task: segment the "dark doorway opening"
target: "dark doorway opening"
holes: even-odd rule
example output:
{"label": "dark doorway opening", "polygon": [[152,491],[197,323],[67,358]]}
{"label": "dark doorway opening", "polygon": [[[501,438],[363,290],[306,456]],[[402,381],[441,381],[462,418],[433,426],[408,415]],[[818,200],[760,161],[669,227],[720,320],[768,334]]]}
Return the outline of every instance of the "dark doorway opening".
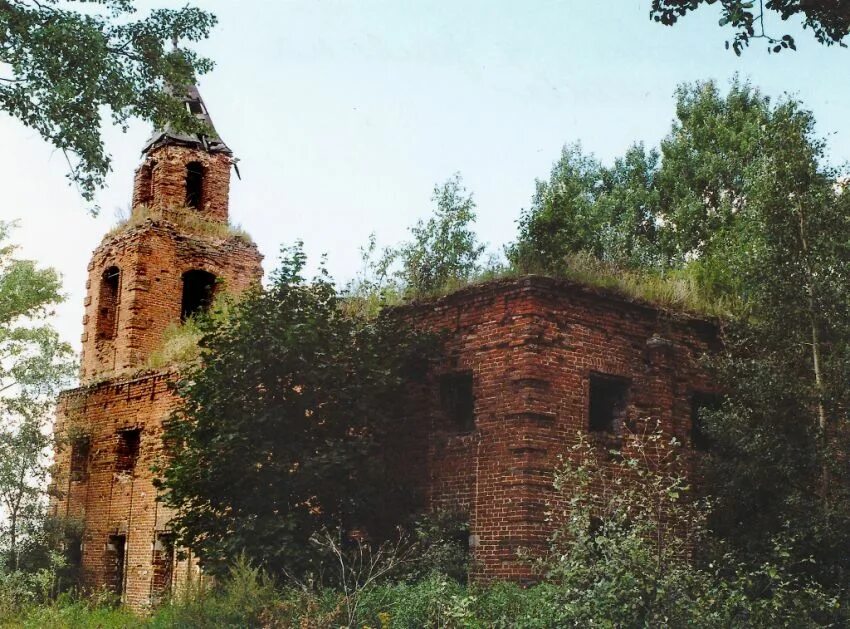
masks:
{"label": "dark doorway opening", "polygon": [[452,428],[459,432],[469,432],[475,429],[473,382],[473,375],[471,371],[442,374],[439,379],[440,391],[440,400],[443,411],[450,421]]}
{"label": "dark doorway opening", "polygon": [[106,564],[107,570],[107,586],[113,593],[119,596],[123,595],[125,576],[126,535],[109,535],[106,548],[107,556]]}
{"label": "dark doorway opening", "polygon": [[162,603],[171,593],[175,558],[174,537],[172,533],[167,531],[155,533],[153,552],[153,566],[152,597],[155,604]]}

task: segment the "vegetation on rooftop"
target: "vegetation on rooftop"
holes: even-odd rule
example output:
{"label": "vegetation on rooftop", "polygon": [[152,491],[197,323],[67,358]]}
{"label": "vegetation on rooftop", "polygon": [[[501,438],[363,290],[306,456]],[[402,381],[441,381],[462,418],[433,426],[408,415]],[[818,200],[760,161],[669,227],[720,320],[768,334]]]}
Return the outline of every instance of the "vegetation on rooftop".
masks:
{"label": "vegetation on rooftop", "polygon": [[105,240],[134,227],[140,225],[149,220],[158,221],[168,221],[178,226],[183,230],[191,234],[208,238],[223,239],[235,238],[249,244],[253,243],[252,238],[241,226],[207,219],[194,208],[186,207],[178,207],[166,209],[149,207],[143,205],[136,208],[127,216],[120,219],[117,223],[105,236]]}

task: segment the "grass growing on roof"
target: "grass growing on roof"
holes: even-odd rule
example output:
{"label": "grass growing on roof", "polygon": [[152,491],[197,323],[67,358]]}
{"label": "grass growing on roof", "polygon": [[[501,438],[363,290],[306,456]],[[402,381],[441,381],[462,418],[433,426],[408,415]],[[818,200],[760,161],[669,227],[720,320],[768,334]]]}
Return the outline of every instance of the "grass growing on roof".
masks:
{"label": "grass growing on roof", "polygon": [[644,301],[661,308],[714,317],[730,317],[740,312],[742,305],[739,300],[730,296],[710,293],[698,279],[694,268],[674,269],[665,272],[633,269],[623,267],[602,261],[586,253],[569,255],[560,277],[610,291],[627,298]]}
{"label": "grass growing on roof", "polygon": [[119,221],[106,235],[105,240],[125,230],[141,224],[148,219],[169,221],[179,226],[189,233],[200,236],[224,239],[236,238],[249,244],[254,243],[249,234],[239,226],[212,220],[206,219],[195,209],[187,207],[181,207],[165,209],[148,207],[143,205],[133,210],[129,217]]}
{"label": "grass growing on roof", "polygon": [[[684,312],[700,316],[719,317],[733,317],[743,312],[741,301],[727,295],[711,294],[700,282],[694,268],[676,269],[664,272],[628,268],[600,260],[589,254],[578,253],[568,256],[559,272],[538,272],[534,269],[519,270],[511,267],[493,267],[480,272],[468,280],[451,282],[437,290],[421,294],[407,293],[395,287],[392,301],[383,305],[394,305],[440,298],[467,287],[502,279],[517,278],[535,274],[560,279],[565,279],[613,293],[626,299],[645,302],[658,308]],[[355,294],[355,298],[373,309],[375,298],[365,294]]]}

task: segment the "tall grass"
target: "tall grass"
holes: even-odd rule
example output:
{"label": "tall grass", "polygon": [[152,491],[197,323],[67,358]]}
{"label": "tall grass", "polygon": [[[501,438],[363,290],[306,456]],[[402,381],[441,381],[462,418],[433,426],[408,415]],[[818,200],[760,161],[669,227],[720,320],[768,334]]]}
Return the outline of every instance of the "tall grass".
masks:
{"label": "tall grass", "polygon": [[164,333],[162,345],[148,357],[146,368],[152,370],[159,370],[169,367],[176,367],[188,365],[194,363],[200,356],[199,342],[202,336],[202,332],[197,321],[192,317],[183,322],[170,324]]}
{"label": "tall grass", "polygon": [[488,268],[468,279],[452,281],[438,290],[422,293],[410,293],[396,287],[386,293],[391,299],[377,299],[374,293],[352,294],[352,309],[362,308],[370,312],[380,305],[395,305],[439,298],[468,287],[502,279],[518,278],[530,275],[538,275],[572,281],[616,295],[624,299],[642,302],[658,308],[690,313],[698,316],[719,317],[732,317],[743,311],[740,301],[728,295],[713,293],[699,280],[695,268],[690,267],[665,271],[630,268],[603,261],[589,254],[577,253],[567,257],[560,269],[556,272],[533,269],[519,269],[505,266]]}
{"label": "tall grass", "polygon": [[646,302],[657,307],[707,316],[722,317],[733,316],[741,310],[740,302],[731,296],[711,293],[699,280],[693,268],[674,269],[664,272],[652,270],[632,269],[605,262],[585,253],[570,255],[560,275],[566,279],[609,291],[626,298]]}
{"label": "tall grass", "polygon": [[119,221],[106,235],[106,239],[149,220],[171,222],[189,233],[204,237],[220,239],[238,239],[249,244],[253,242],[249,234],[239,226],[212,220],[206,219],[195,209],[187,207],[165,208],[153,208],[146,206],[139,206],[133,210],[130,216]]}

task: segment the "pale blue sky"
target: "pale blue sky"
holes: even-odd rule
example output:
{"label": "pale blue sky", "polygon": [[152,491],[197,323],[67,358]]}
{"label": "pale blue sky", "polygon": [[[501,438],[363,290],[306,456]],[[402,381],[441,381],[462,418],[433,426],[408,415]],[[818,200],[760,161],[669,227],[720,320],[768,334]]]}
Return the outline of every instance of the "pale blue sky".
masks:
{"label": "pale blue sky", "polygon": [[[197,3],[219,15],[219,25],[200,49],[217,61],[217,70],[202,79],[201,90],[221,135],[241,159],[242,180],[232,186],[231,216],[254,236],[266,258],[267,271],[275,265],[279,245],[301,237],[314,260],[327,251],[331,273],[344,282],[359,266],[358,249],[374,230],[383,245],[397,242],[416,219],[429,215],[432,186],[459,170],[478,203],[480,236],[496,249],[514,237],[520,209],[529,203],[535,178],[546,177],[563,144],[577,141],[607,163],[637,140],[656,146],[673,119],[673,90],[681,82],[713,78],[725,84],[737,72],[772,95],[792,92],[814,111],[836,162],[850,161],[850,91],[845,83],[850,51],[817,45],[808,33],[798,33],[798,52],[769,56],[759,42],[739,59],[725,50],[715,10],[703,10],[669,29],[648,20],[649,0],[539,0],[520,2],[489,0],[297,0],[201,0]],[[148,127],[136,123],[126,135],[110,128],[105,136],[115,162],[108,189],[100,195],[101,217],[90,219],[75,191],[66,185],[64,159],[16,122],[0,116],[1,219],[20,219],[21,227],[15,235],[26,255],[61,269],[69,299],[57,312],[56,323],[64,336],[78,347],[86,266],[92,250],[115,219],[115,209],[129,206],[132,177]],[[183,4],[163,1],[138,3],[143,7]]]}

